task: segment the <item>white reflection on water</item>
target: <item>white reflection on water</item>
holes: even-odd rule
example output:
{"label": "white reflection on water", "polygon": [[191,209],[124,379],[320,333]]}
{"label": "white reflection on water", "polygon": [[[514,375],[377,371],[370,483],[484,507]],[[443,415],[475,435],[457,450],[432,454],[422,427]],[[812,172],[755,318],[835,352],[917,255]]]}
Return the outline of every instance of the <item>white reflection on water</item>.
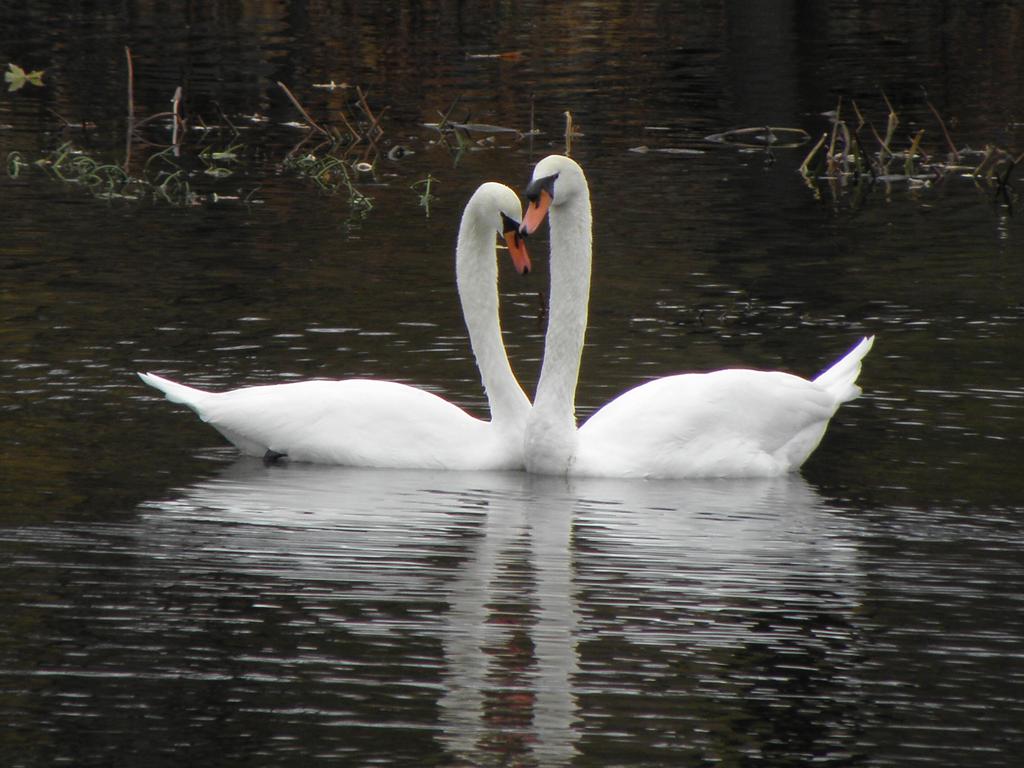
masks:
{"label": "white reflection on water", "polygon": [[[138,533],[184,569],[254,573],[285,581],[282,592],[375,606],[391,602],[407,605],[399,618],[369,611],[333,619],[372,646],[397,631],[435,638],[443,650],[437,703],[438,737],[448,752],[471,762],[487,762],[497,754],[526,757],[542,764],[566,764],[578,752],[582,733],[613,726],[581,708],[581,698],[613,690],[645,695],[644,683],[616,668],[615,657],[592,657],[581,671],[586,643],[600,639],[661,654],[706,655],[723,648],[786,643],[786,629],[767,638],[754,618],[734,619],[746,599],[781,615],[815,609],[821,595],[843,593],[841,614],[859,600],[860,574],[847,538],[833,534],[834,521],[813,489],[799,476],[757,481],[661,482],[543,478],[517,473],[427,473],[305,466],[268,467],[243,459],[216,478],[192,486],[170,501],[149,503]],[[675,692],[662,702],[641,700],[630,705],[634,712],[669,710],[690,694]],[[423,673],[422,660],[405,659],[408,675]],[[415,606],[447,605],[441,614]]]}

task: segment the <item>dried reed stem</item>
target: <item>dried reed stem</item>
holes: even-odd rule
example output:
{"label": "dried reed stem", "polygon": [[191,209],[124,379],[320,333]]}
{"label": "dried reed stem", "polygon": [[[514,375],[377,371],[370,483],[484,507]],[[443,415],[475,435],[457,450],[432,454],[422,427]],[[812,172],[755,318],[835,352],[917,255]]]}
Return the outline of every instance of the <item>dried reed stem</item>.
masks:
{"label": "dried reed stem", "polygon": [[309,114],[298,101],[289,89],[281,82],[277,80],[277,83],[287,96],[292,103],[304,117],[309,125],[316,130],[325,135],[330,136],[329,132],[319,125]]}
{"label": "dried reed stem", "polygon": [[172,135],[172,144],[174,148],[174,155],[179,155],[181,139],[184,132],[179,129],[181,128],[180,107],[182,95],[182,87],[178,86],[175,91],[172,101],[173,124]]}
{"label": "dried reed stem", "polygon": [[889,110],[885,140],[881,143],[883,152],[891,157],[893,154],[890,148],[891,142],[894,136],[895,131],[899,124],[898,116],[893,107],[886,94],[883,92],[882,96]]}
{"label": "dried reed stem", "polygon": [[383,136],[383,129],[380,128],[379,122],[388,109],[385,107],[378,116],[374,116],[366,100],[366,93],[357,85],[356,89],[360,107],[371,122],[365,133],[365,137],[370,144],[374,152],[380,152],[375,139]]}
{"label": "dried reed stem", "polygon": [[129,47],[125,45],[125,51],[127,71],[127,104],[128,108],[125,158],[123,168],[126,173],[130,165],[131,155],[132,139],[135,128],[134,89],[134,79],[132,55]]}
{"label": "dried reed stem", "polygon": [[835,165],[835,147],[838,134],[841,117],[842,98],[840,96],[836,109],[833,123],[830,143],[827,158],[829,175],[834,176],[836,172]]}
{"label": "dried reed stem", "polygon": [[856,116],[858,120],[858,125],[856,131],[859,132],[863,128],[866,123],[866,121],[859,109],[857,104],[855,100],[851,100],[852,107]]}
{"label": "dried reed stem", "polygon": [[809,163],[824,144],[828,136],[828,132],[823,132],[823,133],[818,141],[808,153],[804,159],[799,169],[802,175],[807,176]]}
{"label": "dried reed stem", "polygon": [[447,110],[441,117],[441,121],[438,125],[438,130],[442,135],[449,121],[449,118],[461,99],[461,95],[458,95]]}
{"label": "dried reed stem", "polygon": [[909,176],[913,175],[913,160],[919,148],[921,140],[926,130],[921,129],[915,136],[910,147],[907,152],[905,163],[905,175]]}
{"label": "dried reed stem", "polygon": [[926,103],[938,122],[945,138],[952,157],[956,163],[960,163],[960,156],[954,144],[943,120],[938,111],[930,101],[926,99]]}

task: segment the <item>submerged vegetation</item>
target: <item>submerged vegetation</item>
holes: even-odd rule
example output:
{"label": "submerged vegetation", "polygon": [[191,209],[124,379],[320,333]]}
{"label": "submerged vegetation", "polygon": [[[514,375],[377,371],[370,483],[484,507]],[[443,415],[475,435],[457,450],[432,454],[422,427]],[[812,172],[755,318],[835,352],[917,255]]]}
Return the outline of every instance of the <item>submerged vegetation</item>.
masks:
{"label": "submerged vegetation", "polygon": [[[932,103],[924,99],[936,129],[915,126],[909,133],[900,127],[905,125],[884,93],[882,98],[887,109],[884,131],[880,132],[854,100],[847,104],[841,99],[835,109],[822,114],[829,122],[829,127],[806,153],[797,170],[818,199],[827,190],[835,200],[850,199],[859,203],[871,189],[902,187],[908,189],[931,188],[953,178],[968,179],[1006,205],[1011,207],[1020,197],[1012,182],[1024,158],[1024,153],[988,143],[980,149],[957,147],[945,121]],[[733,129],[704,136],[703,142],[690,146],[634,146],[629,151],[636,154],[656,153],[681,156],[700,156],[716,145],[733,148],[743,153],[761,155],[769,166],[776,163],[779,150],[799,148],[811,142],[811,135],[799,128],[766,126]],[[648,126],[643,129],[653,135],[670,131],[668,126]]]}
{"label": "submerged vegetation", "polygon": [[38,87],[42,87],[44,72],[39,70],[27,72],[15,63],[8,63],[8,71],[4,73],[4,79],[8,84],[8,91],[16,91],[21,89],[27,84],[31,84]]}
{"label": "submerged vegetation", "polygon": [[[273,123],[264,115],[243,115],[230,119],[222,110],[213,121],[185,113],[183,88],[175,89],[170,110],[143,117],[136,114],[134,65],[130,49],[125,49],[127,91],[124,151],[120,158],[112,158],[109,150],[89,149],[89,135],[96,126],[90,123],[75,123],[54,113],[63,125],[61,142],[52,149],[32,156],[18,149],[6,155],[7,174],[14,179],[35,171],[106,201],[152,201],[185,208],[228,201],[259,203],[259,186],[248,182],[253,157],[266,157],[266,143],[245,139],[247,131],[257,127],[302,132],[274,164],[283,174],[307,182],[323,193],[344,195],[355,215],[364,215],[374,208],[374,200],[364,189],[369,182],[378,183],[377,169],[382,160],[396,162],[416,153],[406,144],[388,141],[382,121],[389,108],[374,109],[364,88],[334,81],[310,84],[313,89],[351,93],[351,98],[333,101],[328,117],[314,117],[291,88],[279,81],[277,85],[301,120]],[[440,134],[435,143],[446,147],[457,162],[463,151],[500,146],[495,136],[504,136],[515,142],[532,133],[508,127],[451,119],[459,103],[457,98],[437,123],[424,125]],[[430,173],[409,186],[428,218],[439,180]],[[6,76],[12,90],[29,82],[40,86],[42,72],[26,73],[13,64]],[[70,141],[66,135],[71,131],[82,133]]]}
{"label": "submerged vegetation", "polygon": [[819,183],[826,183],[835,195],[851,189],[855,193],[870,186],[903,184],[912,187],[928,187],[953,177],[966,178],[987,189],[1009,205],[1016,199],[1017,193],[1011,184],[1012,175],[1024,156],[990,144],[980,149],[958,148],[939,112],[930,101],[925,100],[942,136],[941,145],[926,141],[926,128],[919,128],[901,141],[899,135],[900,118],[887,97],[882,96],[888,109],[884,134],[862,113],[855,100],[846,108],[841,99],[834,111],[825,114],[831,122],[831,130],[824,132],[803,160],[799,171],[811,189],[820,194]]}
{"label": "submerged vegetation", "polygon": [[[381,184],[380,162],[398,162],[427,146],[442,146],[456,163],[466,151],[516,145],[537,135],[531,96],[528,127],[522,129],[473,121],[469,114],[457,119],[461,101],[457,97],[435,121],[421,124],[437,138],[390,140],[383,124],[389,107],[374,108],[364,88],[344,82],[311,83],[309,88],[343,96],[331,99],[329,109],[308,110],[299,95],[283,82],[275,83],[297,119],[275,123],[261,114],[228,117],[217,105],[217,119],[208,121],[200,114],[187,114],[182,86],[175,89],[170,110],[143,117],[136,114],[134,68],[130,49],[126,48],[126,124],[123,154],[115,160],[109,150],[89,149],[89,137],[96,125],[73,122],[53,113],[63,124],[61,139],[52,149],[33,156],[16,150],[6,155],[7,174],[14,179],[35,171],[106,201],[151,201],[184,208],[231,201],[259,203],[259,183],[251,181],[253,159],[267,159],[267,142],[247,138],[255,127],[299,132],[298,140],[274,138],[281,157],[271,160],[276,171],[306,183],[323,193],[344,195],[354,215],[364,216],[375,207],[367,187]],[[852,99],[823,114],[830,124],[815,143],[804,129],[772,126],[738,128],[711,134],[689,147],[636,145],[629,152],[698,156],[718,145],[763,155],[766,163],[775,164],[780,150],[792,150],[811,144],[797,170],[816,197],[861,202],[875,188],[928,189],[953,178],[968,179],[1009,207],[1020,197],[1012,182],[1024,154],[989,143],[979,149],[957,146],[939,111],[924,97],[935,128],[913,127],[909,132],[887,96],[881,95],[887,110],[881,130]],[[408,185],[428,218],[440,180],[429,173]],[[43,84],[43,71],[27,72],[12,62],[4,76],[11,91]],[[571,156],[574,142],[586,138],[571,112],[564,111],[564,153]],[[669,131],[667,126],[647,126],[645,132]]]}

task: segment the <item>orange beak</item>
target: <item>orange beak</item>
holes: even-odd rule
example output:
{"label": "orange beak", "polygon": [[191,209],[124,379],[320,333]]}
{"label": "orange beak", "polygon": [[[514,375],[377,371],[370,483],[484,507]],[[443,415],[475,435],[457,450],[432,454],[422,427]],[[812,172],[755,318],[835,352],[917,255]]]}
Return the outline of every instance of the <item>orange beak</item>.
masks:
{"label": "orange beak", "polygon": [[518,274],[523,275],[529,274],[531,270],[531,262],[525,245],[525,241],[517,229],[511,229],[503,233],[511,257],[516,270]]}
{"label": "orange beak", "polygon": [[547,214],[552,203],[552,195],[546,190],[542,189],[538,195],[536,200],[530,200],[520,230],[525,234],[530,235],[534,233],[543,221]]}

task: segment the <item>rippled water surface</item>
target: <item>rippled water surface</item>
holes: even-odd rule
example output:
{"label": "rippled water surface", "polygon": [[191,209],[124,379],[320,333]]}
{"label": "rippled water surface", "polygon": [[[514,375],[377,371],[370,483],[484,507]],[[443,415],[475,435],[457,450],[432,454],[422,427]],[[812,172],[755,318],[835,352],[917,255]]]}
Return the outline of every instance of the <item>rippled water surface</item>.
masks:
{"label": "rippled water surface", "polygon": [[[501,4],[132,3],[108,9],[80,3],[0,4],[0,63],[44,70],[44,81],[0,96],[0,155],[25,158],[17,175],[0,174],[0,611],[0,761],[5,765],[531,765],[1012,766],[1024,749],[1024,480],[1024,267],[1018,169],[1005,196],[982,174],[952,173],[938,183],[837,186],[796,173],[810,145],[772,150],[710,143],[708,134],[761,125],[801,128],[816,142],[841,97],[884,131],[888,97],[900,116],[897,140],[942,158],[948,151],[931,102],[959,148],[1024,150],[1023,13],[1018,3],[756,2]],[[455,295],[451,255],[462,205],[480,181],[496,179],[521,189],[538,157],[563,150],[566,109],[579,127],[571,151],[588,172],[594,203],[595,277],[577,409],[582,417],[631,384],[668,373],[743,365],[814,375],[864,334],[878,338],[861,377],[865,396],[843,407],[802,473],[775,481],[655,482],[573,481],[510,474],[393,472],[261,463],[240,458],[192,414],[155,397],[133,374],[149,369],[202,386],[225,387],[317,377],[374,376],[416,382],[482,415],[486,410]],[[125,163],[126,45],[132,50],[136,115],[164,112],[180,84],[191,129],[174,165],[191,184],[191,201],[105,199],[36,165],[64,143],[104,163]],[[374,167],[350,172],[357,194],[322,189],[288,160],[315,151],[278,80],[323,124],[356,114],[356,84],[381,122],[380,154],[363,145],[345,157]],[[502,264],[503,321],[512,365],[531,392],[542,352],[547,242],[530,239],[536,272],[523,280]],[[167,121],[140,128],[127,167],[138,175],[170,139]],[[458,141],[423,124],[451,118],[538,133],[477,131]]]}

